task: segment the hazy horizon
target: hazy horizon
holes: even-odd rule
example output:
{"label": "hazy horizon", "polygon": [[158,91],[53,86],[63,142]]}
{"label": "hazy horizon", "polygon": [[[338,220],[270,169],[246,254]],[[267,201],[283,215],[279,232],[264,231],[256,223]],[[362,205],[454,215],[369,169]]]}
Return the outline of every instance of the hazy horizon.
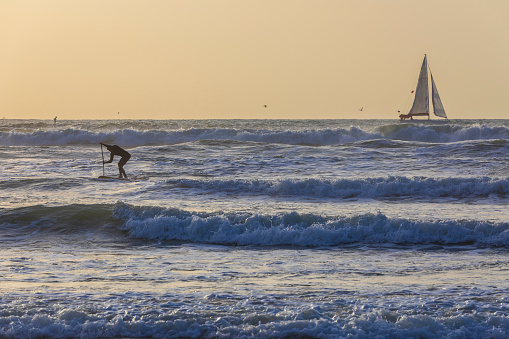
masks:
{"label": "hazy horizon", "polygon": [[507,44],[509,2],[501,0],[482,2],[471,0],[428,1],[424,3],[405,0],[339,0],[305,1],[299,0],[193,1],[75,0],[24,1],[4,0],[0,4],[0,39],[3,49],[0,60],[0,116],[9,119],[53,119],[56,115],[59,120],[90,119],[153,119],[397,119],[398,111],[405,113],[409,110],[424,54],[428,54],[428,61],[449,119],[507,119],[505,102],[509,72],[509,48]]}

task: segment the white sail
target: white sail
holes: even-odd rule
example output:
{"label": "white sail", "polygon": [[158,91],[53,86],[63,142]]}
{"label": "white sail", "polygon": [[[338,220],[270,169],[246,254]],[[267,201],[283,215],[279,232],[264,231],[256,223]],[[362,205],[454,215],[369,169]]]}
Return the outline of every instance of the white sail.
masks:
{"label": "white sail", "polygon": [[411,109],[409,115],[421,113],[429,113],[429,91],[428,86],[427,63],[426,54],[425,56],[422,65],[417,86],[415,92],[415,96],[413,104]]}
{"label": "white sail", "polygon": [[432,84],[432,100],[433,104],[434,112],[435,115],[443,118],[447,118],[447,116],[436,87],[433,77],[431,72],[430,72]]}

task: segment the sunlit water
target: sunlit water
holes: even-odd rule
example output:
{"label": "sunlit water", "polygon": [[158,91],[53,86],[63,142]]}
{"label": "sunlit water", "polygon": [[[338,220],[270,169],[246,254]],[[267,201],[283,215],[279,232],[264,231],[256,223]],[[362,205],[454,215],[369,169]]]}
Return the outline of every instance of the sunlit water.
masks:
{"label": "sunlit water", "polygon": [[[78,121],[0,120],[0,337],[83,337],[226,337],[306,337],[329,338],[347,337],[502,338],[509,336],[508,258],[509,236],[509,120],[463,120],[446,123],[402,124],[389,120],[213,121]],[[133,156],[124,169],[134,180],[125,182],[97,179],[103,172],[100,141],[125,147]],[[104,175],[117,176],[116,160],[104,166]]]}

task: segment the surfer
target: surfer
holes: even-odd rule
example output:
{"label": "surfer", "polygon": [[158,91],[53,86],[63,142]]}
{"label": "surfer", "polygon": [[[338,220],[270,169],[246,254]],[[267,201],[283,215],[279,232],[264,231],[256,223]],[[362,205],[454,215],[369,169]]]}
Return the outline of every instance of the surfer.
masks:
{"label": "surfer", "polygon": [[127,151],[116,145],[108,145],[101,142],[101,145],[104,145],[108,150],[111,153],[110,158],[108,161],[103,161],[103,164],[110,163],[112,162],[115,155],[117,155],[121,157],[121,158],[118,163],[119,173],[119,178],[128,178],[125,171],[123,167],[130,158],[132,156]]}

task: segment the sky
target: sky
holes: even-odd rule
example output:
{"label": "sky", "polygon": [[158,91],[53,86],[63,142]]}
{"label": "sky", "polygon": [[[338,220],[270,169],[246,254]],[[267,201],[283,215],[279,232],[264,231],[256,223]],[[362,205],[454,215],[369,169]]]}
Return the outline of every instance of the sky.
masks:
{"label": "sky", "polygon": [[509,1],[501,0],[139,0],[0,0],[0,118],[17,119],[141,119],[397,119],[398,112],[407,113],[411,106],[421,64],[425,53],[447,114],[452,119],[509,118],[505,102],[509,94]]}

